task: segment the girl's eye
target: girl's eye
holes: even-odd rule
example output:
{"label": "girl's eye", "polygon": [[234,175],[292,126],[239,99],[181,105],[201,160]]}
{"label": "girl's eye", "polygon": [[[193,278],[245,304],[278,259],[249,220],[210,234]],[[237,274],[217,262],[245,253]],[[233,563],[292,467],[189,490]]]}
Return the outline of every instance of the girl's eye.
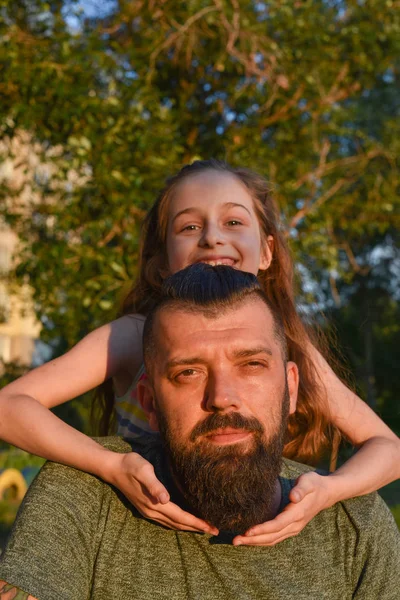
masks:
{"label": "girl's eye", "polygon": [[227,225],[232,226],[242,225],[242,222],[236,219],[232,219],[227,222]]}
{"label": "girl's eye", "polygon": [[199,227],[198,225],[189,224],[191,225],[187,225],[181,229],[183,230],[181,231],[194,231],[200,228]]}

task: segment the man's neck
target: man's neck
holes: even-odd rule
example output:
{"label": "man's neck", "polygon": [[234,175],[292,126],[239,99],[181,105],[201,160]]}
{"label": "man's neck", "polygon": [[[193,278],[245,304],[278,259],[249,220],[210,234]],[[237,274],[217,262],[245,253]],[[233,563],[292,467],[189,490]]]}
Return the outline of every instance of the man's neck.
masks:
{"label": "man's neck", "polygon": [[282,488],[279,479],[277,479],[273,496],[273,500],[271,504],[271,507],[270,514],[267,519],[267,520],[271,520],[276,517],[280,510],[282,499]]}

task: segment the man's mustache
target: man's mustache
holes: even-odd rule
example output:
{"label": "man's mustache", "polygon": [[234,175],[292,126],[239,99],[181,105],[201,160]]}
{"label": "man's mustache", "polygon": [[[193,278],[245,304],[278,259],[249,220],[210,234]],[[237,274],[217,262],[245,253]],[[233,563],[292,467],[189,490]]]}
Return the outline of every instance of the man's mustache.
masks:
{"label": "man's mustache", "polygon": [[239,429],[262,434],[264,433],[264,428],[260,422],[254,417],[245,417],[237,412],[224,413],[226,414],[215,413],[211,414],[205,419],[197,424],[193,429],[190,435],[190,441],[194,442],[199,436],[203,436],[211,433],[217,430],[227,428]]}

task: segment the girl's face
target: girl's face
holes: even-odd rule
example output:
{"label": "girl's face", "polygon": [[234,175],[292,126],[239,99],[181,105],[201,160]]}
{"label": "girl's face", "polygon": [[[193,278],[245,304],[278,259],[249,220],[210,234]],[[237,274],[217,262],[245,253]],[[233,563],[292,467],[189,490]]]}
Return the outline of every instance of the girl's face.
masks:
{"label": "girl's face", "polygon": [[244,184],[232,174],[209,170],[191,176],[181,182],[176,189],[170,205],[167,235],[167,250],[169,269],[171,274],[197,262],[205,262],[212,265],[225,264],[257,275],[258,271],[267,269],[271,260],[271,252],[272,236],[266,241],[261,239],[261,233],[252,198]]}

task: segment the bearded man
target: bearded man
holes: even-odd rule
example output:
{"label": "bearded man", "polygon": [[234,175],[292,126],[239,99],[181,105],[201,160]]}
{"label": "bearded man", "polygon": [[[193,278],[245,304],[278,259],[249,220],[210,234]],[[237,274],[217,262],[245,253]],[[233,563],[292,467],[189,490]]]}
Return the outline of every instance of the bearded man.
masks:
{"label": "bearded man", "polygon": [[288,504],[288,495],[297,478],[309,468],[282,458],[288,415],[295,411],[298,380],[297,366],[287,360],[283,327],[253,276],[227,267],[196,264],[171,277],[164,286],[162,298],[147,319],[144,332],[144,355],[148,379],[140,382],[138,393],[152,428],[161,434],[129,443],[115,438],[103,442],[108,448],[121,452],[137,451],[153,464],[157,475],[169,489],[172,500],[211,524],[215,534],[171,531],[142,518],[114,488],[94,477],[57,464],[48,464],[30,488],[7,548],[0,561],[0,577],[7,582],[4,593],[41,600],[62,600],[120,598],[129,599],[274,599],[357,599],[394,600],[400,588],[400,536],[388,509],[377,494],[342,502],[319,514],[300,534],[273,547],[236,546],[247,528],[272,518]]}

